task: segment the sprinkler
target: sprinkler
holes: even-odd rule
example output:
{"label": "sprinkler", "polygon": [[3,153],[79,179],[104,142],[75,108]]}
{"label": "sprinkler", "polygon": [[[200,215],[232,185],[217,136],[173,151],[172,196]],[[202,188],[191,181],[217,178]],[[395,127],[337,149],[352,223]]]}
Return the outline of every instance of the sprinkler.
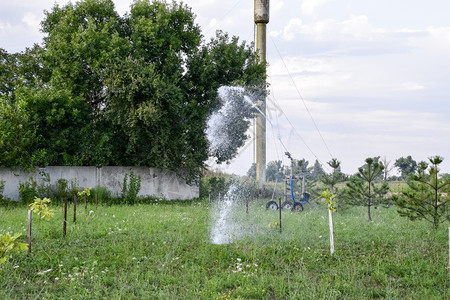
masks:
{"label": "sprinkler", "polygon": [[[266,209],[278,210],[279,206],[273,199],[274,195],[277,194],[284,196],[285,201],[281,204],[281,208],[289,209],[293,211],[302,212],[304,204],[308,203],[312,205],[309,201],[310,199],[310,194],[305,191],[305,173],[300,173],[294,176],[294,161],[289,152],[286,150],[285,154],[291,161],[291,166],[290,175],[284,179],[285,184],[284,193],[276,192],[277,181],[272,194],[272,200],[266,204]],[[302,187],[300,190],[295,183],[295,179],[302,179]],[[295,188],[300,192],[300,196],[296,201],[295,192]],[[290,194],[286,193],[287,187],[287,182],[289,182],[290,188]],[[293,200],[287,200],[288,197]]]}

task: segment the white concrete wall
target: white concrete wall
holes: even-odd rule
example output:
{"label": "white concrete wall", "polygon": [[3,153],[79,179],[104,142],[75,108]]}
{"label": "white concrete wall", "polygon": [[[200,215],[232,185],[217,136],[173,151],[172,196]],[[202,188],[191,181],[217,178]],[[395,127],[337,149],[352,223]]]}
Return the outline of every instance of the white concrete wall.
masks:
{"label": "white concrete wall", "polygon": [[135,176],[141,176],[141,188],[138,196],[146,196],[159,197],[170,200],[180,199],[185,200],[199,197],[199,190],[198,186],[192,186],[187,184],[172,171],[162,171],[157,169],[144,167],[77,167],[53,166],[36,169],[36,172],[26,172],[4,168],[0,168],[0,181],[5,181],[5,185],[3,195],[8,198],[15,200],[19,200],[19,183],[29,181],[30,175],[39,183],[43,182],[43,177],[40,173],[44,172],[50,176],[50,184],[54,185],[59,179],[65,179],[69,181],[75,181],[77,186],[94,188],[97,186],[105,187],[114,194],[119,195],[122,190],[124,175],[133,172]]}

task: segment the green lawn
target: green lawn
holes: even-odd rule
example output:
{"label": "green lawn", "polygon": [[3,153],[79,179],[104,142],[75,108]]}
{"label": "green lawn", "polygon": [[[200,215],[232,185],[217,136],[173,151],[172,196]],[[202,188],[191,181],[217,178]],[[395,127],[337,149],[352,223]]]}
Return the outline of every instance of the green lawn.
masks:
{"label": "green lawn", "polygon": [[[150,205],[88,207],[87,211],[80,205],[78,209],[77,223],[73,223],[73,211],[69,210],[66,238],[62,236],[62,207],[57,205],[55,215],[50,221],[33,219],[33,239],[31,255],[13,253],[11,258],[0,268],[0,299],[376,299],[444,299],[446,261],[448,257],[448,240],[446,223],[436,232],[429,223],[415,222],[399,217],[394,207],[373,209],[373,222],[367,222],[366,208],[351,208],[343,212],[334,213],[335,240],[336,254],[332,257],[329,253],[328,211],[323,207],[313,209],[308,205],[302,213],[283,211],[283,233],[279,233],[278,211],[265,211],[265,201],[253,201],[249,207],[249,214],[245,214],[245,204],[238,206],[234,221],[246,232],[241,239],[230,244],[216,245],[210,242],[211,219],[215,206],[205,202],[166,203]],[[21,241],[26,242],[27,207],[0,208],[0,232],[22,233]]]}

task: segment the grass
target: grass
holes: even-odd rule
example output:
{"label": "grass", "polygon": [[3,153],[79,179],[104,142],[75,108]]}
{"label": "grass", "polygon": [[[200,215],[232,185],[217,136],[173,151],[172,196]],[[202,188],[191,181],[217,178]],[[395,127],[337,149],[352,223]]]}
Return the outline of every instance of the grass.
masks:
{"label": "grass", "polygon": [[[78,208],[77,223],[72,223],[73,215],[69,213],[66,238],[62,236],[62,208],[57,206],[55,216],[49,221],[39,221],[34,216],[32,254],[14,254],[4,265],[0,265],[0,299],[440,299],[444,298],[445,266],[448,253],[447,227],[443,226],[435,232],[429,223],[419,221],[415,222],[399,217],[394,208],[373,210],[373,222],[367,222],[366,209],[355,207],[334,215],[335,244],[336,250],[334,257],[329,255],[328,214],[323,206],[315,210],[307,205],[303,213],[283,212],[283,232],[279,234],[278,211],[265,211],[265,201],[255,201],[250,204],[249,215],[245,214],[245,205],[241,206],[237,218],[244,219],[250,234],[230,244],[216,245],[210,242],[210,225],[214,206],[205,202],[183,202],[127,206],[106,206]],[[22,232],[21,242],[26,241],[26,206],[0,208],[0,232]]]}

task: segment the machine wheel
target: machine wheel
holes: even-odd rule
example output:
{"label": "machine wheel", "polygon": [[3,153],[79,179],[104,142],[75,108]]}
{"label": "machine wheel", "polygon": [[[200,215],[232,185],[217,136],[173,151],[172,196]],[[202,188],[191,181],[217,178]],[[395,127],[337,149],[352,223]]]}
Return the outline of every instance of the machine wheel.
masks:
{"label": "machine wheel", "polygon": [[294,211],[298,212],[302,212],[303,210],[303,205],[301,203],[297,202],[298,203],[295,203],[292,209]]}
{"label": "machine wheel", "polygon": [[277,210],[278,210],[278,204],[274,201],[269,201],[266,205],[266,209]]}
{"label": "machine wheel", "polygon": [[294,205],[293,204],[291,201],[286,201],[282,203],[282,208],[290,210],[292,210]]}

